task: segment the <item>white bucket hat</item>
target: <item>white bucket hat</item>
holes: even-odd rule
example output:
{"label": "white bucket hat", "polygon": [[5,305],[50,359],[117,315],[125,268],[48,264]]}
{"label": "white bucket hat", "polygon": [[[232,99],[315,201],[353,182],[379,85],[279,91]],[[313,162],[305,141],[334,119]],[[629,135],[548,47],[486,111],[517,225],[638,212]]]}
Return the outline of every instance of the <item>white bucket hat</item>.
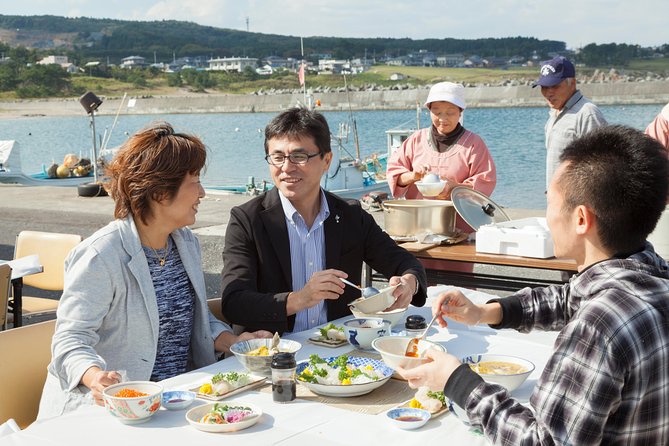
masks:
{"label": "white bucket hat", "polygon": [[463,85],[450,82],[441,82],[432,86],[431,88],[424,106],[429,109],[429,103],[442,101],[449,102],[464,110],[466,108],[465,97],[465,90]]}

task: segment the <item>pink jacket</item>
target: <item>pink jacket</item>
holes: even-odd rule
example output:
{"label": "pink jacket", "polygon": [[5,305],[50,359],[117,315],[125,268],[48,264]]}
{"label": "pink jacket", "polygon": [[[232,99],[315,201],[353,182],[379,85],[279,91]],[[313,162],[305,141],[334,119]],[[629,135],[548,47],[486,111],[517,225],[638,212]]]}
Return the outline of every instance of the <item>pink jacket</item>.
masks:
{"label": "pink jacket", "polygon": [[[488,196],[492,194],[496,184],[496,168],[491,155],[486,145],[479,136],[468,130],[464,133],[453,147],[446,152],[441,153],[436,150],[431,139],[431,128],[424,128],[413,133],[390,157],[387,164],[387,178],[392,195],[396,198],[419,199],[424,198],[415,185],[403,187],[397,185],[398,178],[402,173],[414,170],[412,165],[430,165],[433,172],[442,177],[458,183],[463,183]],[[464,226],[458,217],[458,227],[464,230],[471,231],[468,226]]]}

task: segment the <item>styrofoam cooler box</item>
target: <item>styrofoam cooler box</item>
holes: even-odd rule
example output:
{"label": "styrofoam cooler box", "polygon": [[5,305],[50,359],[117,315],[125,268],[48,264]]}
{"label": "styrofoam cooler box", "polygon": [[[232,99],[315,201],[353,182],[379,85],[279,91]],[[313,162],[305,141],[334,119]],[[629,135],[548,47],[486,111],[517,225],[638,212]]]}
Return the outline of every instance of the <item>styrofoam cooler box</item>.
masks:
{"label": "styrofoam cooler box", "polygon": [[538,258],[548,258],[554,256],[553,241],[545,218],[534,217],[480,226],[476,234],[476,252],[511,255]]}

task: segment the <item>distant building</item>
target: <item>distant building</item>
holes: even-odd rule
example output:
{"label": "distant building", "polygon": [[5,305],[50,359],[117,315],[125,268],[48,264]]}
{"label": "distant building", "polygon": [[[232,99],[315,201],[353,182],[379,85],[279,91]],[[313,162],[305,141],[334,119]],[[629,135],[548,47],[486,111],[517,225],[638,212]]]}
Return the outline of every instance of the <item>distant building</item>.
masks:
{"label": "distant building", "polygon": [[385,61],[386,65],[393,66],[404,66],[408,65],[408,57],[406,56],[399,56],[401,57],[390,58]]}
{"label": "distant building", "polygon": [[437,57],[437,66],[448,67],[462,67],[466,57],[462,54],[447,54],[445,55]]}
{"label": "distant building", "polygon": [[243,58],[238,58],[232,57],[230,58],[216,58],[208,60],[209,66],[208,70],[215,71],[230,71],[243,72],[247,67],[254,69],[256,68],[258,59],[245,57]]}
{"label": "distant building", "polygon": [[120,67],[128,69],[138,68],[142,68],[147,66],[146,59],[140,56],[128,56],[130,57],[123,58]]}
{"label": "distant building", "polygon": [[299,69],[299,61],[293,58],[281,58],[277,56],[269,56],[264,58],[265,64],[269,66],[274,70],[281,68],[293,71]]}
{"label": "distant building", "polygon": [[319,62],[319,68],[318,66],[319,73],[330,74],[351,74],[351,66],[350,61],[346,60],[326,59],[320,59]]}
{"label": "distant building", "polygon": [[58,65],[66,71],[71,74],[81,72],[80,68],[73,64],[69,62],[67,56],[51,55],[44,58],[37,62],[37,64],[42,65]]}

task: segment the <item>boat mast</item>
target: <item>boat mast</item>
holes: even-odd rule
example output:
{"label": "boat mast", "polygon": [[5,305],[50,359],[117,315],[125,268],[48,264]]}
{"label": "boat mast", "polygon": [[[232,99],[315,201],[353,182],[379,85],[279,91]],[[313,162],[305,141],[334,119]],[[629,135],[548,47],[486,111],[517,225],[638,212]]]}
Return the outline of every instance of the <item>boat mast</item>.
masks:
{"label": "boat mast", "polygon": [[347,99],[349,111],[349,116],[353,126],[353,132],[356,151],[356,160],[360,160],[361,158],[358,133],[357,130],[357,124],[355,118],[353,117],[350,98],[349,91],[347,83],[346,74],[343,75],[345,86],[345,90],[347,95]]}
{"label": "boat mast", "polygon": [[306,77],[304,61],[304,56],[303,37],[300,37],[301,51],[301,58],[302,56],[301,65],[301,69],[304,81],[302,87],[303,85],[303,90],[304,100],[305,106],[309,109],[311,109],[311,105],[308,101],[307,97],[306,84]]}

